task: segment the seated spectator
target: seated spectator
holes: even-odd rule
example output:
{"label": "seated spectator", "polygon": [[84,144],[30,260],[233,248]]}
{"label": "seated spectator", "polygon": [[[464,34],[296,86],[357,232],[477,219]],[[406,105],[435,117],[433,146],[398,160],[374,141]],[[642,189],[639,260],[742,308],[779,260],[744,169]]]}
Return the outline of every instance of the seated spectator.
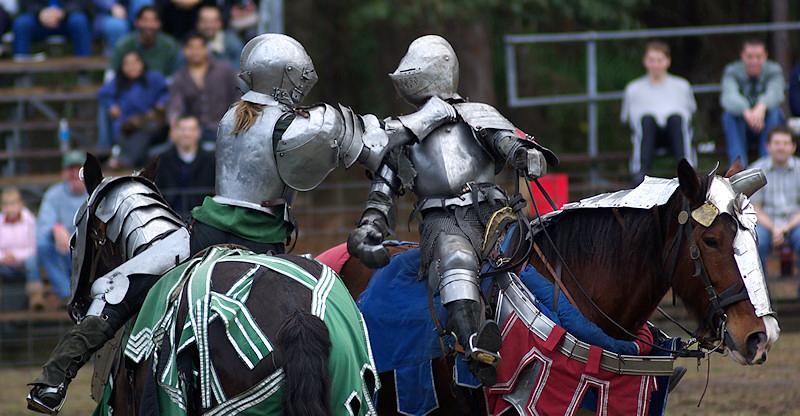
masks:
{"label": "seated spectator", "polygon": [[205,4],[213,4],[218,2],[211,0],[158,0],[159,9],[165,23],[165,29],[169,34],[178,39],[182,39],[195,29],[197,23],[199,10]]}
{"label": "seated spectator", "polygon": [[93,0],[94,6],[94,34],[104,39],[104,55],[110,58],[113,53],[114,47],[119,39],[120,39],[130,30],[130,26],[128,22],[128,10],[125,6],[123,1],[113,0]]}
{"label": "seated spectator", "polygon": [[722,78],[720,102],[724,111],[722,121],[726,139],[729,160],[732,164],[736,158],[740,158],[743,166],[747,166],[749,146],[755,142],[758,148],[759,157],[766,156],[767,133],[775,127],[783,124],[784,119],[780,106],[784,99],[784,78],[781,66],[775,62],[767,60],[767,51],[764,41],[756,39],[749,39],[742,44],[740,60],[727,65]]}
{"label": "seated spectator", "polygon": [[137,51],[144,61],[149,69],[159,72],[165,77],[171,76],[178,67],[180,49],[178,43],[170,36],[161,32],[161,21],[155,8],[151,6],[144,6],[137,12],[135,24],[136,32],[128,34],[117,42],[111,61],[112,68],[118,68],[124,55],[131,51]]}
{"label": "seated spectator", "polygon": [[140,167],[146,162],[148,149],[155,140],[162,136],[165,124],[164,109],[167,99],[167,85],[164,77],[156,71],[149,71],[141,56],[135,51],[129,51],[123,58],[115,78],[103,85],[98,94],[102,110],[106,111],[111,120],[113,142],[120,146],[119,156],[113,157],[109,164],[114,168],[121,166],[128,167]]}
{"label": "seated spectator", "polygon": [[183,218],[188,219],[191,208],[201,204],[205,196],[210,196],[214,194],[215,158],[213,154],[202,150],[199,146],[201,131],[198,119],[193,116],[184,116],[177,119],[170,135],[173,146],[161,155],[156,178],[156,183],[170,205]]}
{"label": "seated spectator", "polygon": [[197,32],[186,37],[183,51],[185,56],[187,65],[176,73],[170,86],[167,114],[171,126],[180,115],[191,115],[197,117],[201,124],[203,142],[213,143],[216,139],[217,124],[232,103],[238,100],[240,93],[237,87],[237,79],[234,71],[225,61],[217,60],[210,57],[205,38]]}
{"label": "seated spectator", "polygon": [[789,105],[792,117],[800,117],[800,64],[796,64],[793,68],[789,77]]}
{"label": "seated spectator", "polygon": [[211,53],[213,57],[221,60],[225,60],[235,69],[239,69],[240,59],[240,55],[243,48],[243,44],[241,40],[235,32],[228,30],[224,30],[221,10],[215,5],[205,5],[200,8],[198,18],[197,31],[205,37],[208,43]]}
{"label": "seated spectator", "polygon": [[623,122],[628,122],[632,131],[631,139],[633,146],[630,169],[636,184],[640,183],[650,171],[656,148],[662,145],[668,146],[677,162],[686,157],[690,162],[695,163],[695,154],[693,150],[691,132],[689,125],[696,108],[696,103],[689,82],[683,78],[667,73],[671,62],[669,45],[660,41],[651,41],[646,45],[643,61],[647,74],[632,81],[626,86],[622,105],[621,118]]}
{"label": "seated spectator", "polygon": [[73,222],[75,214],[88,197],[79,173],[85,159],[85,153],[78,151],[70,151],[63,156],[62,163],[62,175],[63,181],[50,187],[45,193],[40,206],[37,224],[37,256],[39,263],[44,269],[54,291],[62,300],[66,301],[70,294],[70,279],[71,261],[69,241],[75,229]]}
{"label": "seated spectator", "polygon": [[26,292],[29,298],[29,304],[32,309],[37,309],[43,307],[43,287],[40,279],[36,262],[36,220],[34,216],[24,205],[20,192],[15,188],[5,188],[0,196],[2,207],[0,214],[0,279],[26,279]]}
{"label": "seated spectator", "polygon": [[80,0],[26,0],[21,2],[21,14],[14,20],[13,27],[14,38],[13,47],[15,58],[24,59],[31,57],[31,42],[42,40],[51,35],[64,35],[71,40],[75,56],[89,56],[91,52],[91,34],[89,21],[84,6],[84,2]]}
{"label": "seated spectator", "polygon": [[18,9],[17,0],[0,0],[0,34],[4,34],[9,31],[13,19],[12,17],[16,14]]}
{"label": "seated spectator", "polygon": [[770,131],[767,146],[768,156],[759,159],[752,164],[752,168],[761,168],[767,176],[767,185],[752,196],[751,201],[755,207],[758,218],[757,230],[759,254],[763,265],[766,270],[766,258],[772,248],[780,246],[785,243],[789,244],[795,253],[796,258],[800,259],[800,204],[800,159],[794,155],[796,148],[796,142],[790,131],[786,127],[780,126]]}

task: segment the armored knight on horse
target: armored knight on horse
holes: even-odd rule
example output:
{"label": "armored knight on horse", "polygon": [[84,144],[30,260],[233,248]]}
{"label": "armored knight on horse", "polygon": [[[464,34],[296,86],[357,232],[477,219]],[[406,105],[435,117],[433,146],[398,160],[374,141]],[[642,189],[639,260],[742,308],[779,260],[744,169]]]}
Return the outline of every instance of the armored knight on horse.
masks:
{"label": "armored knight on horse", "polygon": [[[35,381],[28,397],[29,409],[55,414],[64,402],[68,384],[95,351],[104,345],[136,313],[148,291],[161,274],[189,256],[215,244],[237,244],[259,253],[281,253],[294,225],[291,215],[291,203],[295,192],[313,190],[340,162],[348,168],[358,161],[370,170],[376,170],[389,149],[412,140],[410,133],[400,126],[396,129],[384,129],[374,115],[359,115],[343,105],[316,104],[310,107],[299,106],[318,79],[310,57],[300,43],[288,36],[277,34],[264,34],[251,40],[242,51],[240,77],[248,89],[240,101],[232,106],[220,122],[217,143],[216,196],[207,200],[193,211],[194,222],[191,238],[182,227],[174,231],[181,221],[170,213],[162,200],[147,187],[110,188],[112,193],[106,196],[103,190],[109,181],[96,185],[97,201],[90,199],[76,217],[76,223],[84,230],[78,235],[87,236],[89,208],[104,225],[111,243],[126,243],[126,261],[111,274],[92,281],[99,257],[89,258],[86,254],[87,240],[73,241],[73,297],[69,304],[70,315],[78,324],[64,335]],[[430,122],[441,122],[454,119],[456,111],[442,100],[433,100],[418,111]],[[143,202],[152,209],[133,209]]]}
{"label": "armored knight on horse", "polygon": [[[395,71],[389,75],[399,94],[418,109],[415,113],[385,120],[386,132],[404,129],[414,134],[413,139],[384,159],[373,180],[366,208],[356,229],[348,238],[348,251],[369,266],[378,267],[388,263],[388,253],[381,243],[391,229],[393,198],[409,189],[418,197],[416,209],[423,216],[420,227],[422,260],[420,272],[439,293],[448,313],[449,325],[470,361],[471,371],[486,385],[493,385],[501,340],[501,335],[496,323],[485,319],[479,291],[479,269],[484,259],[481,248],[489,216],[510,204],[507,195],[495,182],[495,177],[505,162],[526,177],[538,177],[546,173],[548,166],[558,163],[555,155],[531,139],[517,136],[515,126],[490,105],[465,101],[457,92],[459,73],[458,60],[451,45],[441,36],[427,35],[413,41]],[[438,102],[445,102],[454,108],[457,116],[445,122],[430,109]]]}

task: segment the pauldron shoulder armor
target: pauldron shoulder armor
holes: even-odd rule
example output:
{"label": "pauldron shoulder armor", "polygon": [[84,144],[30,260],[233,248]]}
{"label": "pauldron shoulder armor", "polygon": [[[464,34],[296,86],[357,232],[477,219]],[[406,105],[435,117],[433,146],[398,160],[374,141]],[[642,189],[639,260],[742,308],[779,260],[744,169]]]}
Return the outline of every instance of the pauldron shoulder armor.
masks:
{"label": "pauldron shoulder armor", "polygon": [[348,168],[358,161],[371,171],[377,170],[385,154],[390,148],[390,138],[374,115],[358,115],[348,107],[340,105],[319,104],[311,107],[299,109],[295,118],[276,146],[276,162],[280,177],[289,186],[300,191],[313,190],[341,162]]}
{"label": "pauldron shoulder armor", "polygon": [[516,131],[516,127],[496,109],[490,105],[482,103],[466,102],[453,104],[453,105],[459,116],[470,126],[477,131],[481,131],[487,129]]}

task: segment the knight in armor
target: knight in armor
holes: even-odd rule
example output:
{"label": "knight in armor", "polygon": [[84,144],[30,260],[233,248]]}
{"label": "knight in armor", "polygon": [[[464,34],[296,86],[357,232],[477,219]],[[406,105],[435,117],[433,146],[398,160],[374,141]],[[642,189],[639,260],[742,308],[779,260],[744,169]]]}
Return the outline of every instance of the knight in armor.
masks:
{"label": "knight in armor", "polygon": [[[419,110],[414,113],[384,120],[385,131],[404,130],[414,135],[406,144],[389,152],[374,177],[366,206],[358,226],[348,237],[348,250],[370,267],[381,267],[389,262],[388,251],[380,244],[390,233],[394,222],[393,205],[396,196],[410,189],[417,197],[416,209],[421,215],[421,276],[426,276],[433,291],[437,290],[448,314],[448,326],[464,349],[472,371],[485,386],[495,384],[501,336],[497,323],[486,319],[479,289],[479,267],[485,259],[480,255],[488,218],[499,209],[509,206],[508,196],[494,181],[505,162],[526,177],[537,177],[546,173],[547,165],[557,164],[555,155],[532,140],[518,137],[515,126],[488,104],[467,102],[457,94],[459,68],[457,58],[450,44],[441,36],[429,35],[414,40],[390,77],[400,95]],[[437,112],[455,108],[456,115],[453,119],[442,118]]]}
{"label": "knight in armor", "polygon": [[[292,38],[281,34],[265,34],[252,39],[242,51],[240,76],[247,90],[240,101],[231,106],[220,122],[217,141],[216,195],[205,199],[202,205],[191,212],[194,219],[191,239],[178,217],[172,213],[151,182],[143,181],[137,192],[129,195],[105,195],[104,205],[96,206],[109,180],[99,185],[75,220],[85,237],[87,219],[92,212],[112,230],[111,241],[128,241],[125,262],[103,277],[90,276],[91,260],[84,257],[86,241],[77,241],[73,254],[73,292],[69,312],[78,324],[69,330],[55,348],[28,396],[29,409],[55,414],[64,402],[68,384],[95,351],[102,347],[137,312],[149,290],[162,273],[190,255],[216,244],[237,244],[259,253],[281,253],[294,225],[291,215],[291,203],[295,192],[315,189],[340,162],[347,168],[358,162],[371,171],[377,170],[388,151],[412,140],[411,132],[402,128],[387,132],[374,115],[358,115],[346,106],[321,104],[300,108],[301,102],[318,80],[312,61],[301,44]],[[444,120],[456,119],[453,107],[441,101],[420,108]],[[166,244],[151,247],[137,243],[142,235],[161,236]],[[131,205],[124,202],[146,199],[148,209],[131,210]],[[113,278],[123,278],[127,285],[114,284]]]}
{"label": "knight in armor", "polygon": [[[291,213],[292,200],[296,192],[312,190],[340,163],[348,168],[358,161],[370,171],[376,170],[388,150],[410,139],[409,133],[403,130],[386,133],[375,115],[357,115],[347,106],[323,104],[301,107],[302,101],[316,83],[318,78],[311,59],[301,44],[292,38],[281,34],[264,34],[248,42],[242,52],[240,77],[246,90],[240,101],[231,106],[220,122],[216,146],[216,195],[205,199],[202,205],[192,210],[193,222],[190,252],[195,253],[214,244],[230,243],[242,245],[256,252],[282,253],[295,225]],[[454,117],[455,113],[451,107],[448,112],[442,112],[440,117]]]}

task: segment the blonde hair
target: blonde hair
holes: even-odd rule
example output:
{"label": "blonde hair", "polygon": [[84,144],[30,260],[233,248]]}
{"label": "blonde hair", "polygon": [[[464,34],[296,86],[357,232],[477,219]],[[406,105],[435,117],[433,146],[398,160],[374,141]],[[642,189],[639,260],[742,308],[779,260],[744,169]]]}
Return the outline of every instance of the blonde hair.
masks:
{"label": "blonde hair", "polygon": [[240,101],[236,104],[235,113],[235,119],[232,134],[237,135],[247,130],[254,125],[260,114],[263,108],[263,105],[253,103],[245,101]]}

